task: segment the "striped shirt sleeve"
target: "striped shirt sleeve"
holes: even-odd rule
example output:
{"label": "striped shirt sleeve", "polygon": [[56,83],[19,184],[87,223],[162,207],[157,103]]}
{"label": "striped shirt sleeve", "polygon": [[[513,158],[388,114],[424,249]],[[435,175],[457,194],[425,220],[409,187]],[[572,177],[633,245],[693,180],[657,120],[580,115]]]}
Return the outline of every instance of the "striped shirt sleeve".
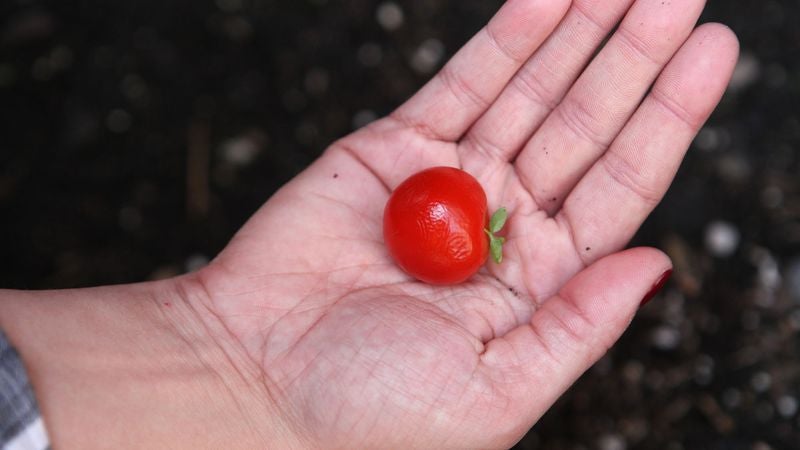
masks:
{"label": "striped shirt sleeve", "polygon": [[4,334],[0,330],[0,450],[41,450],[50,448],[49,440],[21,359],[16,351],[7,340]]}

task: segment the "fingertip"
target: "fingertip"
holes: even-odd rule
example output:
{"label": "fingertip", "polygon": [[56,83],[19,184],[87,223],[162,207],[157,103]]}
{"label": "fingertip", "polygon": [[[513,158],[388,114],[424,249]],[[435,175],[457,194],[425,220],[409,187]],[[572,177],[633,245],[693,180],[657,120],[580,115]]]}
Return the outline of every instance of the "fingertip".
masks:
{"label": "fingertip", "polygon": [[570,0],[508,0],[487,24],[485,28],[495,43],[502,46],[502,51],[520,63],[524,62],[532,55],[532,50],[538,47],[556,27],[566,13],[570,4]]}
{"label": "fingertip", "polygon": [[665,68],[654,87],[653,92],[676,107],[675,111],[694,128],[699,128],[713,111],[728,86],[738,59],[739,49],[738,39],[729,27],[718,23],[709,23],[698,26]]}
{"label": "fingertip", "polygon": [[[489,342],[483,355],[483,360],[491,369],[501,371],[504,380],[520,380],[519,386],[536,386],[536,395],[526,395],[519,397],[522,402],[535,400],[538,405],[548,405],[593,364],[617,341],[629,324],[642,299],[672,267],[669,257],[656,248],[638,247],[615,253],[598,260],[571,279],[557,295],[549,299],[533,315],[530,324],[517,327],[506,334]],[[527,412],[534,421],[543,411],[528,403]]]}
{"label": "fingertip", "polygon": [[620,254],[632,255],[631,257],[636,259],[637,263],[645,264],[651,266],[653,271],[657,272],[672,268],[672,263],[670,257],[663,251],[654,247],[634,247],[619,253]]}
{"label": "fingertip", "polygon": [[711,47],[723,56],[728,56],[727,60],[734,64],[738,58],[740,48],[740,44],[737,36],[733,30],[728,26],[724,24],[715,22],[709,22],[701,25],[696,28],[691,38],[695,42],[697,46],[704,46]]}
{"label": "fingertip", "polygon": [[628,250],[631,252],[638,252],[642,264],[648,265],[639,288],[643,293],[638,307],[640,308],[654,298],[670,278],[673,271],[673,265],[669,256],[664,252],[658,249],[650,247],[641,247]]}
{"label": "fingertip", "polygon": [[665,285],[672,275],[673,269],[670,268],[664,271],[655,281],[650,289],[641,300],[639,308],[643,307],[646,304],[656,296],[661,290]]}
{"label": "fingertip", "polygon": [[716,22],[708,22],[698,26],[695,31],[695,33],[701,33],[708,37],[719,39],[725,44],[738,51],[739,45],[739,41],[735,32],[728,26],[722,23]]}
{"label": "fingertip", "polygon": [[609,255],[596,261],[564,286],[560,293],[560,297],[580,302],[579,307],[589,316],[600,317],[606,314],[610,320],[632,314],[638,308],[644,298],[664,273],[672,269],[672,261],[663,251],[650,247],[637,247]]}

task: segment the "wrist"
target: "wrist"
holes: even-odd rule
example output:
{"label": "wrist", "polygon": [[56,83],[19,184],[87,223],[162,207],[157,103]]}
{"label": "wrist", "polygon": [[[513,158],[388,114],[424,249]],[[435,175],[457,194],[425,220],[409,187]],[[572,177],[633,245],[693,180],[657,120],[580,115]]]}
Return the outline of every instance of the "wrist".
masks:
{"label": "wrist", "polygon": [[203,309],[203,290],[191,275],[171,280],[111,287],[41,292],[0,291],[0,324],[24,360],[53,445],[66,448],[121,447],[256,447],[271,446],[292,447],[294,435],[276,406],[272,404],[258,373],[235,344]]}

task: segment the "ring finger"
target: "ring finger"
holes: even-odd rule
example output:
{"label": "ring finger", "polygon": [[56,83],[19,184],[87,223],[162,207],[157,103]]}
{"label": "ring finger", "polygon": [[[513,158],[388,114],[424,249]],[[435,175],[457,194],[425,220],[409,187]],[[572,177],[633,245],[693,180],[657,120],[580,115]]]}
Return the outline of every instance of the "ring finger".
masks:
{"label": "ring finger", "polygon": [[517,172],[523,185],[527,188],[540,208],[551,214],[559,209],[564,199],[593,163],[603,154],[631,116],[648,91],[652,83],[690,34],[704,6],[704,0],[637,0],[607,44],[583,73],[561,102],[553,111],[524,147],[516,161]]}

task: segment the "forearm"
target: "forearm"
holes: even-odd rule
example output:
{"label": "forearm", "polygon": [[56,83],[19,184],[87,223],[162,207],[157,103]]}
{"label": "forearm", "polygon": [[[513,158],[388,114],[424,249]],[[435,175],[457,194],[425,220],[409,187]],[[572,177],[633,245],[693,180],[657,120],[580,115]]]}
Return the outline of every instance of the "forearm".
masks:
{"label": "forearm", "polygon": [[225,329],[215,329],[213,321],[200,317],[197,307],[203,300],[189,297],[199,294],[189,288],[191,279],[87,289],[29,292],[0,290],[0,325],[19,352],[26,366],[52,441],[57,448],[133,447],[186,448],[255,448],[286,439],[291,436],[257,382],[258,374],[249,371],[247,361],[239,360],[239,352],[219,336]]}

